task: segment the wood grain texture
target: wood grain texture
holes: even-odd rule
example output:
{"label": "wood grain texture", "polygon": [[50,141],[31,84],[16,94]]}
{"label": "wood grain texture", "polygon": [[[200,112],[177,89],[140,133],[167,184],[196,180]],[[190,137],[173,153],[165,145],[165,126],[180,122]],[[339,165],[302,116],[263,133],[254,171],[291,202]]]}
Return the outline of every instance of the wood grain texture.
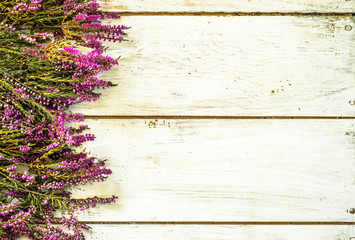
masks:
{"label": "wood grain texture", "polygon": [[215,11],[224,12],[351,12],[355,10],[355,3],[351,0],[231,0],[168,0],[170,1],[162,0],[100,0],[101,5],[103,10],[109,11],[130,12],[157,12],[162,11],[175,12],[179,11],[184,12],[217,12]]}
{"label": "wood grain texture", "polygon": [[89,115],[195,115],[248,116],[269,115],[292,116],[354,116],[355,110],[354,98],[355,86],[354,48],[355,30],[354,17],[209,17],[161,16],[137,17],[124,17],[124,19],[108,23],[123,24],[133,27],[128,31],[127,43],[110,45],[109,54],[115,57],[121,56],[120,66],[102,75],[103,79],[110,80],[119,85],[106,91],[98,102],[78,105],[74,109]]}
{"label": "wood grain texture", "polygon": [[197,225],[191,226],[177,226],[173,225],[167,226],[156,225],[152,226],[132,225],[92,225],[93,233],[88,235],[88,240],[100,240],[104,239],[109,240],[125,239],[134,240],[214,240],[233,240],[237,239],[250,240],[274,240],[278,239],[287,240],[350,240],[355,236],[355,230],[353,226],[227,226],[201,226]]}
{"label": "wood grain texture", "polygon": [[74,197],[83,197],[94,194],[101,196],[115,194],[119,196],[118,203],[85,212],[80,219],[90,221],[354,221],[353,215],[347,213],[347,209],[355,207],[354,193],[355,151],[354,120],[153,120],[132,120],[91,120],[87,122],[97,137],[96,141],[87,145],[87,150],[96,156],[109,159],[109,165],[114,172],[107,182],[81,188],[75,193]]}

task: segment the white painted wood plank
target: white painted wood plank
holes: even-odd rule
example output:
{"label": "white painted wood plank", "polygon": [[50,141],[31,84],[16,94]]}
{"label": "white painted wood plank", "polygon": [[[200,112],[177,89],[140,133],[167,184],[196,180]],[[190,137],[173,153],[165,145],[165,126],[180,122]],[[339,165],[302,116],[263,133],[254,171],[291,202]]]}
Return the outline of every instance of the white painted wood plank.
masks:
{"label": "white painted wood plank", "polygon": [[355,10],[355,3],[351,0],[168,0],[170,1],[162,0],[100,0],[102,8],[107,11],[132,12],[158,12],[162,11],[173,12],[351,12]]}
{"label": "white painted wood plank", "polygon": [[109,54],[116,57],[121,56],[120,66],[104,74],[103,77],[119,85],[108,90],[98,102],[79,105],[73,109],[92,115],[267,115],[306,116],[321,115],[354,116],[355,110],[354,100],[355,86],[355,57],[354,48],[355,30],[354,17],[214,17],[158,16],[140,17],[126,17],[110,23],[131,25],[128,36],[129,42],[112,45]]}
{"label": "white painted wood plank", "polygon": [[107,158],[114,173],[107,182],[85,187],[76,193],[75,197],[93,195],[106,196],[114,194],[119,196],[118,203],[93,209],[81,215],[81,220],[98,221],[354,221],[353,215],[346,213],[347,209],[355,207],[355,175],[354,120],[156,120],[132,119],[130,120],[92,120],[87,122],[97,136],[96,141],[88,144],[87,149],[100,158]]}
{"label": "white painted wood plank", "polygon": [[88,236],[88,240],[115,240],[119,239],[140,240],[206,240],[233,240],[237,239],[250,240],[257,240],[261,239],[266,240],[314,240],[352,240],[355,235],[355,231],[353,226],[230,226],[232,225],[216,226],[211,225],[207,226],[195,225],[190,226],[172,225],[92,225],[92,234]]}

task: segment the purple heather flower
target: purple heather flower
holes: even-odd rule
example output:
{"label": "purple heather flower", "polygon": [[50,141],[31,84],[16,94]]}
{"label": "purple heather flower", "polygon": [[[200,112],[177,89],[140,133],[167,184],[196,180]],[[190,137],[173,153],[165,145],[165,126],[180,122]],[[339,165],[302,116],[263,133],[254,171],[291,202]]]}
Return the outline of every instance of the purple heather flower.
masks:
{"label": "purple heather flower", "polygon": [[30,147],[26,146],[20,146],[20,151],[25,152],[29,151],[30,149]]}
{"label": "purple heather flower", "polygon": [[[8,204],[0,205],[0,223],[3,233],[0,239],[14,240],[21,236],[48,240],[63,239],[72,239],[81,240],[86,239],[80,230],[88,227],[80,223],[73,213],[77,210],[82,210],[102,204],[115,202],[116,197],[103,198],[73,199],[69,190],[74,186],[104,181],[112,171],[105,167],[105,162],[89,156],[86,152],[76,149],[84,143],[95,139],[94,134],[82,133],[89,127],[85,125],[74,127],[70,124],[84,122],[84,114],[69,112],[69,106],[84,101],[95,101],[100,97],[94,90],[111,86],[111,82],[99,79],[98,74],[118,64],[118,60],[104,55],[103,41],[122,42],[126,27],[122,26],[103,25],[100,21],[105,18],[119,18],[118,13],[104,13],[99,10],[99,5],[96,1],[60,0],[50,4],[41,0],[29,0],[27,1],[10,1],[3,14],[9,14],[12,18],[3,18],[0,27],[7,34],[4,39],[12,38],[19,48],[18,53],[14,56],[9,52],[10,62],[22,64],[14,70],[2,73],[0,111],[0,130],[12,139],[2,138],[6,147],[12,151],[1,152],[0,159],[4,167],[2,172],[13,181],[5,181],[1,187],[12,202]],[[66,205],[68,209],[62,206],[63,216],[58,219],[53,216],[59,208],[58,198],[62,201],[60,205]],[[54,226],[54,224],[61,225],[70,230]],[[29,204],[31,199],[35,202],[35,207]],[[53,30],[53,23],[58,27]]]}

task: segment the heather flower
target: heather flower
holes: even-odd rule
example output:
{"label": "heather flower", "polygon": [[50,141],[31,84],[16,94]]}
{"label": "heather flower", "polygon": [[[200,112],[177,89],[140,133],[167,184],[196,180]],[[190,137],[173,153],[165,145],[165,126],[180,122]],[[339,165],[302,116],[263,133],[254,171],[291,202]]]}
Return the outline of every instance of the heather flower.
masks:
{"label": "heather flower", "polygon": [[[0,97],[0,182],[2,202],[0,206],[0,239],[12,240],[22,236],[32,239],[78,239],[85,239],[83,232],[88,227],[78,221],[75,212],[102,204],[115,202],[116,196],[105,198],[92,197],[87,199],[72,199],[70,190],[75,186],[103,181],[111,174],[111,170],[105,167],[105,161],[91,157],[86,152],[76,149],[86,142],[95,140],[95,136],[84,131],[89,127],[78,123],[85,121],[82,113],[72,113],[69,109],[71,105],[85,101],[95,101],[100,97],[94,90],[112,86],[111,82],[99,79],[98,73],[105,71],[118,64],[118,60],[105,55],[102,41],[122,42],[126,27],[119,26],[102,25],[100,20],[107,18],[118,18],[119,14],[101,12],[97,1],[79,0],[59,0],[54,2],[46,0],[26,0],[22,1],[8,1],[0,7],[0,70]],[[57,211],[62,215],[59,219],[54,217]],[[56,223],[66,228],[58,227]],[[74,127],[73,123],[79,126]]]}
{"label": "heather flower", "polygon": [[30,147],[26,146],[20,146],[20,151],[25,152],[29,151],[30,149]]}

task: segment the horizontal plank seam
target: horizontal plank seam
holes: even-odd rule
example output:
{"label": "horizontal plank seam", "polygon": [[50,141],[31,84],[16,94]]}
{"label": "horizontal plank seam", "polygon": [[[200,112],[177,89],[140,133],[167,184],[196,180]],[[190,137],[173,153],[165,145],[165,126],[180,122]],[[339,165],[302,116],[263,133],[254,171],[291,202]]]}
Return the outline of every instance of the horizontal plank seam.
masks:
{"label": "horizontal plank seam", "polygon": [[191,116],[169,115],[85,115],[85,118],[88,119],[98,120],[99,119],[217,119],[225,120],[228,119],[355,119],[355,116],[196,116],[198,115]]}
{"label": "horizontal plank seam", "polygon": [[202,12],[204,11],[196,12],[152,12],[148,11],[140,12],[132,12],[124,11],[118,13],[122,16],[341,16],[345,17],[354,16],[355,12]]}
{"label": "horizontal plank seam", "polygon": [[281,221],[263,222],[253,221],[255,222],[249,221],[242,221],[238,222],[234,221],[79,221],[83,224],[87,224],[96,225],[100,224],[115,225],[127,225],[131,224],[140,225],[355,225],[355,222],[310,222],[312,221],[306,222],[293,222]]}

